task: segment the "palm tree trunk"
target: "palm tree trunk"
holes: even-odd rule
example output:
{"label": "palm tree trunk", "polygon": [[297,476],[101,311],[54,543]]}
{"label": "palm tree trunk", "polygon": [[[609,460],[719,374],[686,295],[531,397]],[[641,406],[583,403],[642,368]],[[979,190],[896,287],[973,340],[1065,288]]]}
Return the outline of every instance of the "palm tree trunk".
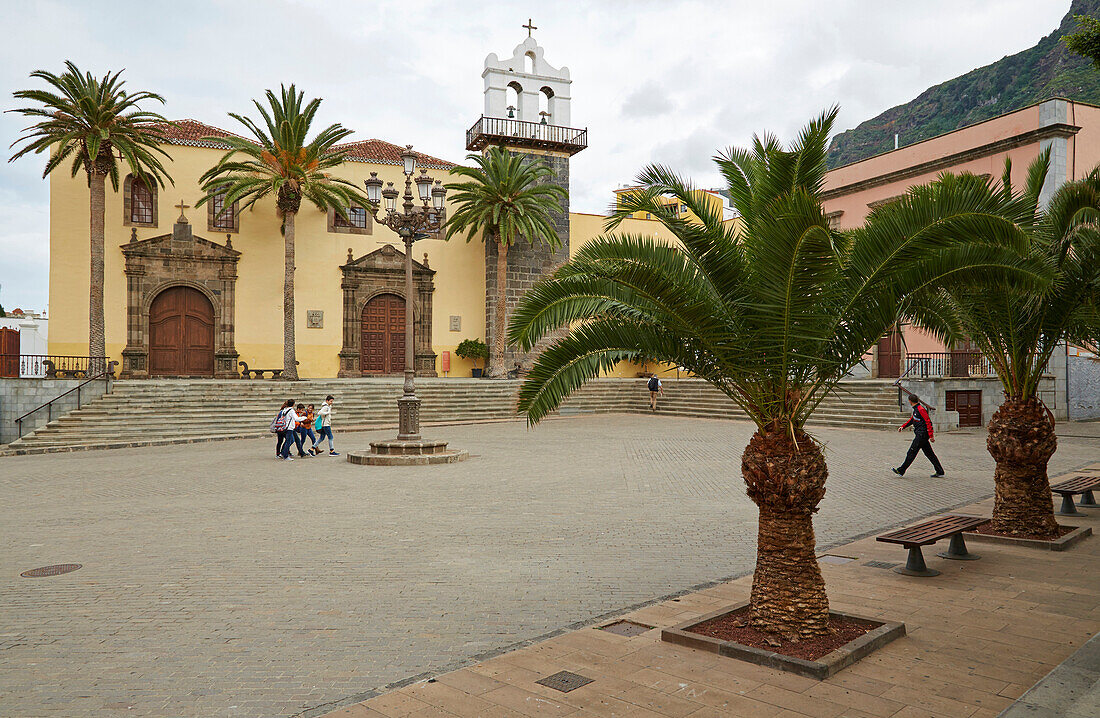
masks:
{"label": "palm tree trunk", "polygon": [[828,601],[823,578],[817,561],[812,516],[824,494],[827,467],[819,445],[803,432],[797,430],[794,442],[782,428],[767,433],[755,432],[742,456],[742,472],[748,488],[747,494],[759,508],[757,560],[750,597],[750,624],[758,629],[790,638],[809,638],[830,633]]}
{"label": "palm tree trunk", "polygon": [[284,213],[284,244],[285,250],[284,267],[284,361],[283,378],[290,380],[298,380],[295,344],[295,309],[294,286],[295,258],[295,220],[296,212],[288,211]]}
{"label": "palm tree trunk", "polygon": [[496,273],[496,308],[494,314],[491,357],[489,375],[494,378],[500,378],[507,375],[507,371],[504,366],[506,345],[505,333],[506,327],[507,297],[506,293],[507,281],[507,259],[509,247],[503,242],[497,241],[497,247],[498,251]]}
{"label": "palm tree trunk", "polygon": [[[89,356],[93,358],[105,357],[104,270],[105,185],[106,175],[94,173],[89,174],[90,197],[90,264],[89,287]],[[105,369],[105,365],[101,367],[92,359],[93,363],[89,368],[89,374]]]}
{"label": "palm tree trunk", "polygon": [[995,477],[995,503],[992,519],[992,528],[996,531],[1018,536],[1041,538],[1053,538],[1057,532],[1057,523],[1053,514],[1053,501],[1047,474],[1047,464],[1057,447],[1057,437],[1044,405],[1035,397],[1025,399],[1008,398],[990,420],[986,447],[996,462]]}

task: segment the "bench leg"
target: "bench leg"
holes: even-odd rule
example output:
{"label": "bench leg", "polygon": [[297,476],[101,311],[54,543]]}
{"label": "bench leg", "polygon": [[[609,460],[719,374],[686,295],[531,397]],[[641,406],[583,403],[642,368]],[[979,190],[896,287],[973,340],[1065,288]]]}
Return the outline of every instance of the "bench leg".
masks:
{"label": "bench leg", "polygon": [[1078,501],[1078,506],[1088,508],[1100,508],[1100,504],[1097,503],[1094,497],[1093,490],[1088,490],[1083,493],[1080,501]]}
{"label": "bench leg", "polygon": [[930,577],[940,575],[939,570],[928,569],[925,563],[921,547],[919,546],[911,546],[909,550],[907,561],[905,567],[894,567],[894,572],[907,576]]}
{"label": "bench leg", "polygon": [[1063,516],[1072,516],[1079,515],[1074,502],[1072,493],[1064,492],[1061,494],[1062,498],[1062,503],[1060,508],[1055,514]]}
{"label": "bench leg", "polygon": [[951,535],[949,546],[947,551],[936,554],[943,558],[955,560],[978,560],[980,556],[968,552],[964,539],[963,534],[961,532]]}

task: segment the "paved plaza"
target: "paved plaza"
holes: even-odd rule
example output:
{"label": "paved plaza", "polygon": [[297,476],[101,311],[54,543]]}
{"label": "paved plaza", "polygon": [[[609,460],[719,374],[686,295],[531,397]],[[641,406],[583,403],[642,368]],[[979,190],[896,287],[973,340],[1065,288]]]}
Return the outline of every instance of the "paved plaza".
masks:
{"label": "paved plaza", "polygon": [[[312,716],[414,675],[447,671],[517,644],[712,581],[751,571],[755,548],[755,509],[744,494],[738,460],[753,427],[739,422],[610,415],[550,420],[529,432],[522,422],[434,428],[430,433],[472,453],[469,462],[435,467],[362,467],[326,457],[283,464],[273,459],[273,441],[255,440],[0,459],[0,563],[0,714],[16,716]],[[935,481],[921,457],[904,480],[889,474],[909,443],[909,434],[821,428],[830,464],[829,488],[816,522],[819,545],[829,546],[948,507],[970,503],[992,493],[992,466],[982,433],[944,435],[935,443],[949,476]],[[1097,461],[1096,432],[1069,432],[1050,465],[1053,474]],[[26,579],[19,573],[38,566],[73,562],[84,568],[59,577]],[[362,448],[387,432],[338,434],[339,449]]]}

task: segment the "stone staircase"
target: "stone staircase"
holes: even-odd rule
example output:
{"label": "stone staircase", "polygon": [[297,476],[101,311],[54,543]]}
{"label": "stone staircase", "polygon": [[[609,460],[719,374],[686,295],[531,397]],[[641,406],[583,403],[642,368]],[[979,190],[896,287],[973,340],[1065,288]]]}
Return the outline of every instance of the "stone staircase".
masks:
{"label": "stone staircase", "polygon": [[[842,381],[835,393],[820,403],[808,426],[827,426],[869,429],[895,429],[905,420],[897,405],[897,389],[890,380],[861,380]],[[748,420],[746,414],[727,397],[707,382],[697,379],[662,379],[665,395],[658,400],[659,414],[699,418]],[[649,413],[649,398],[644,379],[603,379],[587,385],[571,397],[560,410],[561,414],[618,412],[623,413]]]}
{"label": "stone staircase", "polygon": [[[308,380],[293,383],[259,380],[117,380],[112,391],[0,450],[1,455],[177,443],[269,436],[268,426],[285,399],[318,405],[328,393],[336,396],[335,432],[392,427],[397,427],[397,399],[403,391],[401,378]],[[516,419],[515,403],[520,381],[509,380],[426,378],[417,380],[417,394],[422,400],[421,418],[425,425],[467,423]],[[895,429],[904,417],[898,411],[896,389],[887,381],[855,380],[846,383],[820,406],[811,425],[879,429]],[[590,383],[568,400],[558,413],[562,416],[593,413],[649,413],[645,379],[607,379]],[[715,419],[746,419],[745,415],[730,400],[701,379],[665,379],[665,395],[660,401],[660,414]]]}

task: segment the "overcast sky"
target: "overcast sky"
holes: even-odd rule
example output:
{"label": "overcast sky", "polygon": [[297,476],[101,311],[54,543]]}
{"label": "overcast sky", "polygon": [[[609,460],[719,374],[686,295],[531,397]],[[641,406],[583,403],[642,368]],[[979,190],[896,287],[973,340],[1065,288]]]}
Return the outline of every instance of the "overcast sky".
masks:
{"label": "overcast sky", "polygon": [[[281,82],[295,82],[310,95],[324,98],[318,125],[340,122],[357,133],[350,139],[380,138],[454,161],[464,159],[464,132],[483,112],[481,69],[488,52],[507,57],[528,32],[521,27],[531,16],[548,63],[572,70],[572,124],[589,129],[589,149],[575,156],[570,167],[573,211],[604,212],[617,185],[630,181],[647,162],[667,162],[703,185],[718,185],[709,159],[717,148],[746,143],[754,132],[768,129],[788,140],[806,120],[834,102],[842,106],[837,130],[847,129],[948,79],[1029,47],[1057,26],[1070,0],[924,0],[918,3],[889,0],[813,0],[469,2],[292,0],[84,1],[0,0],[6,28],[0,50],[0,106],[14,108],[13,91],[34,86],[26,75],[37,68],[60,72],[66,58],[97,74],[124,67],[129,89],[155,90],[167,99],[161,113],[172,119],[192,118],[239,132],[226,111],[250,112],[249,100]],[[0,305],[42,310],[48,301],[48,183],[40,178],[44,159],[29,157],[0,166]],[[6,149],[25,125],[20,115],[0,114],[0,136]],[[86,204],[70,210],[87,214]]]}

